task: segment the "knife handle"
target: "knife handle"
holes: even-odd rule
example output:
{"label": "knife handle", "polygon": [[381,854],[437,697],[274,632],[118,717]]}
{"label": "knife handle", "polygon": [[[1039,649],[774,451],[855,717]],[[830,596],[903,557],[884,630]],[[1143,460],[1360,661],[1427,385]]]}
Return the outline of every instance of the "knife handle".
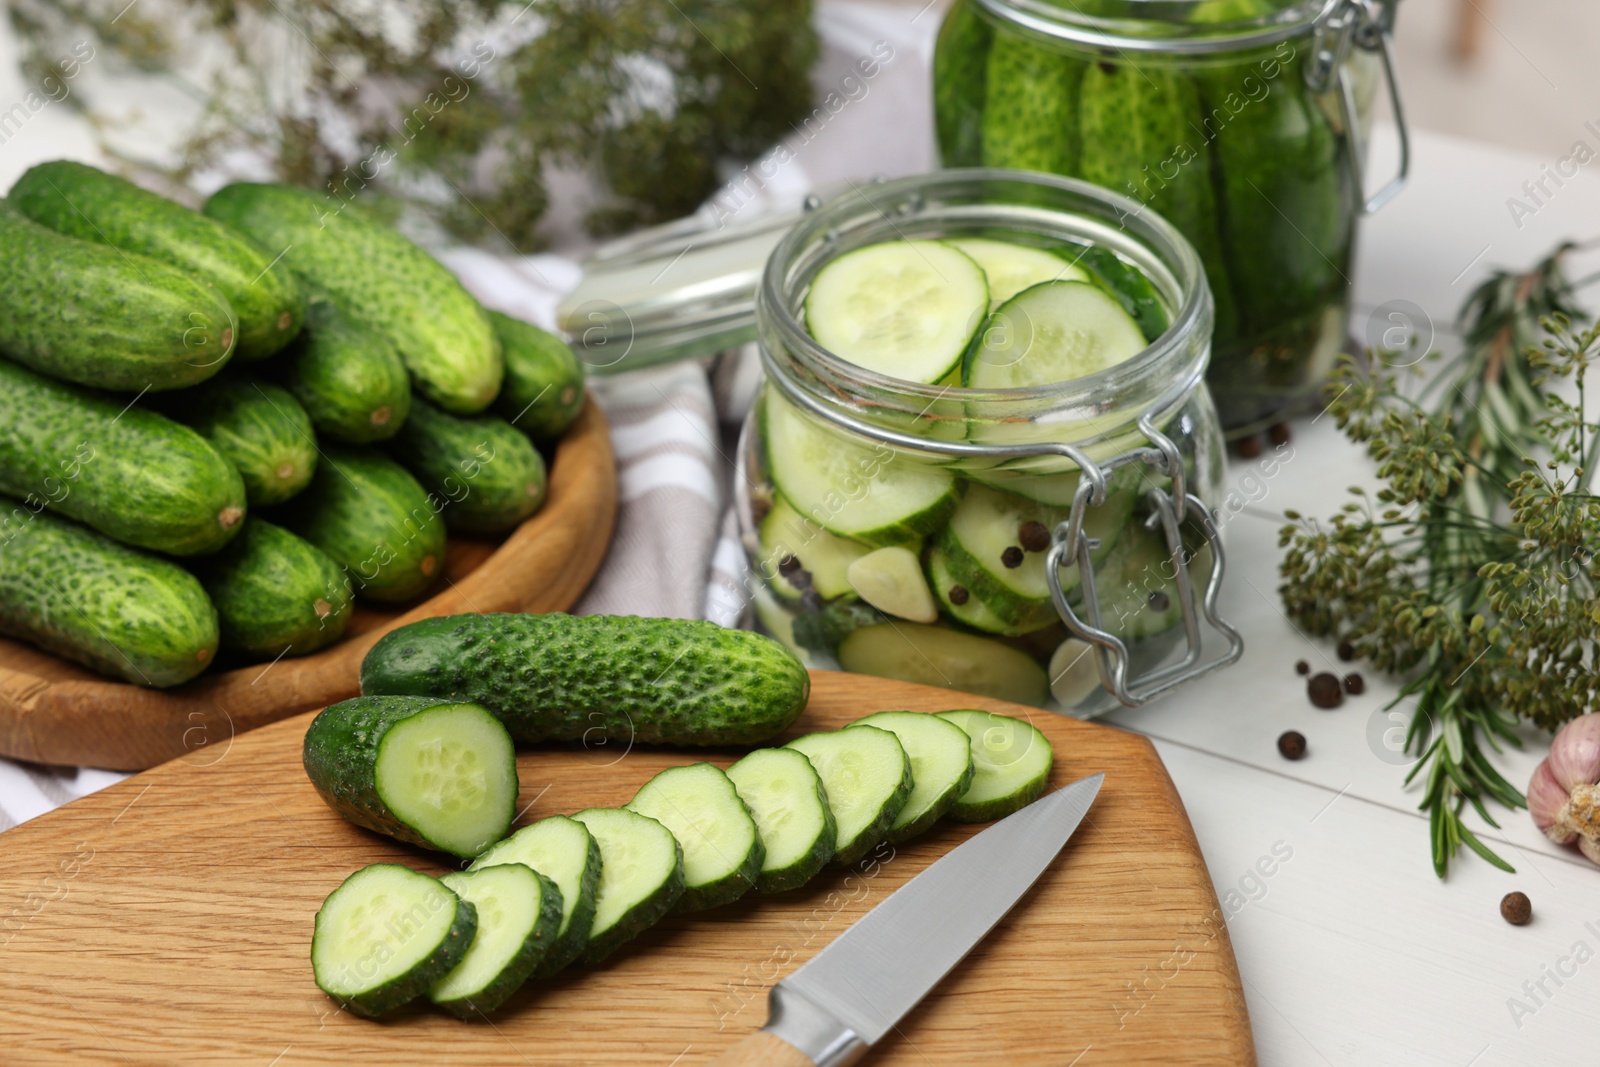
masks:
{"label": "knife handle", "polygon": [[710,1063],[709,1067],[814,1067],[813,1062],[806,1054],[778,1037],[765,1031],[758,1031],[745,1038]]}

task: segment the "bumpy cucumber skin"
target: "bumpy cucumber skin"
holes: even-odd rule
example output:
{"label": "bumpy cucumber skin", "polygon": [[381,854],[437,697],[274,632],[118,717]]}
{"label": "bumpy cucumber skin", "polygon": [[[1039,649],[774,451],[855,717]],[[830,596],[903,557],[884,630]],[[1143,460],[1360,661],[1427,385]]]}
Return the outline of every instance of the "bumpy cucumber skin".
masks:
{"label": "bumpy cucumber skin", "polygon": [[[849,867],[887,839],[888,830],[909,796],[914,784],[909,758],[893,733],[874,726],[852,724],[840,730],[869,730],[885,734],[894,740],[901,753],[903,764],[903,773],[899,783],[872,823],[865,827],[854,841],[846,843],[837,842],[831,861],[836,866]],[[805,753],[801,745],[810,734],[783,746]],[[826,796],[826,782],[822,787]]]}
{"label": "bumpy cucumber skin", "polygon": [[809,696],[809,677],[796,656],[777,642],[754,632],[724,629],[710,622],[624,616],[582,616],[503,613],[445,616],[421,620],[389,632],[367,653],[361,668],[362,692],[445,695],[482,704],[499,716],[517,740],[611,741],[692,745],[755,745],[777,736],[799,716]]}
{"label": "bumpy cucumber skin", "polygon": [[982,162],[986,166],[1070,174],[1078,167],[1082,143],[1095,143],[1079,125],[1078,93],[1085,76],[1083,61],[1017,34],[1006,34],[995,41],[989,50],[981,134]]}
{"label": "bumpy cucumber skin", "polygon": [[280,527],[253,516],[238,536],[218,554],[197,563],[194,568],[217,610],[222,648],[250,656],[271,657],[303,655],[329,645],[342,637],[349,622],[353,603],[348,578],[334,561],[316,547]]}
{"label": "bumpy cucumber skin", "polygon": [[149,410],[41,377],[28,369],[0,360],[0,490],[31,503],[40,502],[123,543],[181,557],[216,552],[236,534],[247,511],[244,485],[235,467],[198,433]]}
{"label": "bumpy cucumber skin", "polygon": [[[389,982],[356,996],[337,994],[318,985],[331,997],[356,1014],[370,1018],[377,1018],[425,994],[434,983],[458,964],[469,949],[477,930],[476,911],[471,904],[450,892],[456,901],[456,916],[445,937],[431,955],[409,971]],[[313,935],[313,944],[322,920],[322,912],[319,908]],[[383,866],[401,866],[392,864],[373,864],[363,870]]]}
{"label": "bumpy cucumber skin", "polygon": [[[583,951],[575,962],[579,966],[593,966],[602,962],[625,943],[634,939],[671,912],[684,891],[684,866],[681,846],[665,827],[660,827],[671,841],[676,852],[676,865],[674,871],[653,895],[638,904],[609,928],[596,936],[593,930]],[[660,826],[657,821],[630,811],[630,814]],[[581,822],[586,812],[577,812],[573,817]]]}
{"label": "bumpy cucumber skin", "polygon": [[[1034,733],[1036,742],[1043,744],[1052,756],[1042,773],[1011,795],[990,801],[974,803],[959,797],[945,815],[953,821],[967,823],[988,822],[1003,818],[1030,804],[1045,793],[1053,763],[1053,749],[1046,737],[1030,724],[1023,724]],[[996,714],[975,709],[955,709],[937,714],[966,731],[963,716],[975,714],[985,716]]]}
{"label": "bumpy cucumber skin", "polygon": [[[753,836],[752,845],[737,867],[716,881],[697,885],[688,884],[686,874],[684,891],[674,906],[676,912],[690,912],[712,909],[733,902],[755,888],[764,858],[764,848],[760,834],[748,807],[729,780],[728,788],[732,801],[740,807],[750,821]],[[671,775],[696,765],[691,764],[667,769],[656,776]],[[638,801],[637,794],[627,809],[650,817],[654,817],[634,806]],[[723,771],[706,762],[699,766],[712,767],[721,776]],[[647,782],[641,789],[640,794],[652,783]]]}
{"label": "bumpy cucumber skin", "polygon": [[559,337],[521,320],[491,310],[487,313],[501,345],[505,366],[505,377],[494,407],[497,413],[535,440],[551,440],[562,435],[576,418],[584,403],[584,366],[570,346]]}
{"label": "bumpy cucumber skin", "polygon": [[545,498],[547,484],[545,463],[527,436],[505,420],[492,416],[454,416],[419,398],[413,398],[410,415],[401,429],[387,444],[387,451],[433,495],[449,502],[440,513],[448,530],[497,535],[513,528],[538,510]]}
{"label": "bumpy cucumber skin", "polygon": [[[541,889],[540,914],[533,929],[515,956],[506,965],[497,976],[473,995],[457,999],[432,999],[434,1003],[461,1019],[470,1020],[484,1016],[498,1008],[530,978],[551,949],[561,920],[563,903],[559,887],[538,871],[524,867],[538,879]],[[449,887],[452,876],[446,876],[442,881]]]}
{"label": "bumpy cucumber skin", "polygon": [[302,406],[284,388],[249,377],[228,375],[171,397],[160,409],[176,421],[187,424],[209,441],[240,473],[250,507],[278,504],[293,497],[312,480],[318,457],[313,424]]}
{"label": "bumpy cucumber skin", "polygon": [[277,361],[282,383],[306,410],[319,435],[345,444],[368,444],[391,438],[407,420],[412,402],[410,380],[400,355],[385,335],[352,319],[324,296],[314,295],[308,307],[308,326],[292,348]]}
{"label": "bumpy cucumber skin", "polygon": [[439,513],[445,502],[431,496],[400,465],[374,449],[327,446],[312,485],[274,514],[292,531],[316,546],[344,568],[360,597],[386,603],[407,601],[425,592],[442,572],[446,535]]}
{"label": "bumpy cucumber skin", "polygon": [[218,616],[198,581],[178,565],[126,547],[81,526],[31,509],[9,498],[0,498],[0,631],[106,675],[144,686],[168,687],[190,680],[212,662],[218,645]]}
{"label": "bumpy cucumber skin", "polygon": [[[432,697],[408,696],[360,697],[327,706],[313,720],[303,740],[302,759],[308,778],[329,807],[351,823],[407,843],[449,852],[398,819],[380,797],[376,780],[376,767],[382,740],[393,726],[427,709],[461,701]],[[505,837],[515,811],[514,798],[506,813],[505,825],[494,839]],[[515,755],[511,755],[511,775],[515,781]]]}
{"label": "bumpy cucumber skin", "polygon": [[980,15],[977,5],[969,0],[960,0],[948,12],[939,32],[933,64],[934,99],[937,140],[941,158],[946,166],[977,166],[983,162],[982,124],[985,108],[989,55],[994,39],[993,27]]}
{"label": "bumpy cucumber skin", "polygon": [[59,233],[150,257],[182,270],[216,288],[231,306],[239,324],[234,359],[249,363],[271,357],[295,336],[304,321],[305,301],[298,281],[281,262],[275,263],[251,241],[215,220],[140,187],[126,179],[77,162],[59,160],[33,166],[12,187],[6,198],[29,218]]}
{"label": "bumpy cucumber skin", "polygon": [[217,374],[233,355],[238,324],[232,309],[217,291],[191,275],[157,260],[59,234],[29,219],[6,201],[0,203],[0,349],[12,360],[59,379],[102,388],[133,391],[176,389],[196,384]]}
{"label": "bumpy cucumber skin", "polygon": [[[976,771],[976,767],[970,756],[969,745],[967,766],[961,777],[947,789],[936,802],[915,819],[897,827],[892,826],[886,833],[886,840],[892,843],[900,843],[926,832],[953,807],[970,786]],[[905,711],[885,711],[864,717],[851,724],[874,726],[896,734],[904,748],[909,733],[903,734],[893,729],[894,718],[898,715],[913,715],[928,714]],[[958,726],[952,723],[951,728],[959,730]],[[910,749],[906,748],[908,759],[910,758]]]}
{"label": "bumpy cucumber skin", "polygon": [[1148,342],[1152,343],[1167,329],[1168,319],[1153,285],[1144,274],[1115,255],[1110,249],[1097,245],[1088,245],[1075,256],[1076,262],[1090,274],[1096,284],[1115,299],[1136,322]]}
{"label": "bumpy cucumber skin", "polygon": [[270,255],[282,254],[284,263],[313,286],[329,294],[347,312],[386,334],[399,350],[418,392],[448,411],[462,415],[481,411],[491,403],[501,387],[503,364],[499,343],[483,309],[439,262],[395,230],[366,216],[359,208],[307,189],[287,185],[242,183],[223,187],[206,202],[205,213],[247,234]]}
{"label": "bumpy cucumber skin", "polygon": [[[758,892],[766,894],[783,892],[801,887],[822,871],[834,854],[837,829],[836,822],[821,778],[806,760],[806,768],[810,771],[815,797],[820,807],[824,824],[824,831],[806,854],[787,867],[775,870],[762,870],[757,877],[756,888]],[[805,759],[804,755],[795,751],[795,755]],[[785,748],[772,751],[793,751]]]}

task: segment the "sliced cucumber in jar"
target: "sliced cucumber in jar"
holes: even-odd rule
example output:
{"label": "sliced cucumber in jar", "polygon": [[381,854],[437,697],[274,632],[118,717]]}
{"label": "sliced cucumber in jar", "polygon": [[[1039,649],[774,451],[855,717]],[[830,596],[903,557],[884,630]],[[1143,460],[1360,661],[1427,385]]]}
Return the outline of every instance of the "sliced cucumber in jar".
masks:
{"label": "sliced cucumber in jar", "polygon": [[774,494],[773,503],[760,525],[761,564],[775,593],[786,599],[799,599],[809,588],[826,600],[852,592],[845,573],[851,563],[872,551],[870,546],[836,535],[804,517],[780,494]]}
{"label": "sliced cucumber in jar", "polygon": [[970,257],[945,242],[934,240],[891,240],[856,249],[829,262],[813,279],[804,305],[808,333],[829,352],[866,370],[912,382],[939,383],[956,372],[971,338],[989,310],[989,291],[984,272]]}
{"label": "sliced cucumber in jar", "polygon": [[552,881],[561,895],[562,913],[554,941],[537,966],[533,977],[548,977],[573,962],[584,949],[595,914],[601,874],[601,848],[584,824],[562,815],[552,815],[525,827],[481,853],[468,870],[475,871],[488,867],[516,863],[529,867]]}
{"label": "sliced cucumber in jar", "polygon": [[1139,269],[1124,261],[1108,248],[1092,245],[1081,250],[1077,258],[1078,264],[1087,271],[1094,282],[1116,300],[1134,320],[1148,343],[1153,343],[1168,327],[1167,313],[1152,283]]}
{"label": "sliced cucumber in jar", "polygon": [[[1177,587],[1177,574],[1165,536],[1160,529],[1152,530],[1134,523],[1116,548],[1096,566],[1096,597],[1100,607],[1102,628],[1127,640],[1153,637],[1181,624],[1182,612]],[[1191,550],[1185,565],[1198,597],[1210,575],[1213,557],[1208,545],[1196,551]]]}
{"label": "sliced cucumber in jar", "polygon": [[684,891],[683,851],[672,833],[656,820],[625,809],[596,809],[580,811],[571,817],[584,825],[598,842],[602,863],[595,915],[584,950],[576,962],[585,965],[598,964],[627,941],[632,940],[668,913]]}
{"label": "sliced cucumber in jar", "polygon": [[802,753],[817,771],[836,823],[835,864],[850,866],[882,841],[912,792],[913,782],[910,760],[894,733],[874,727],[853,725],[838,730],[805,735],[784,747]]}
{"label": "sliced cucumber in jar", "polygon": [[886,711],[867,716],[851,724],[873,726],[895,733],[912,764],[913,789],[905,805],[889,828],[888,840],[898,843],[924,832],[943,816],[970,787],[975,771],[968,737],[958,726],[934,714],[906,711]]}
{"label": "sliced cucumber in jar", "polygon": [[996,820],[1021,809],[1044,793],[1053,760],[1052,748],[1047,738],[1030,724],[1019,719],[980,710],[963,709],[938,713],[961,729],[969,736],[975,772],[971,785],[949,810],[949,817],[957,821],[978,822]]}
{"label": "sliced cucumber in jar", "polygon": [[1048,695],[1048,680],[1042,667],[1026,654],[1002,642],[941,627],[906,623],[884,623],[855,630],[840,642],[837,655],[843,670],[945,688],[1026,704],[1041,705]]}
{"label": "sliced cucumber in jar", "polygon": [[932,623],[938,618],[938,607],[925,579],[917,553],[907,548],[895,546],[875,550],[851,563],[847,573],[849,584],[863,601],[887,615],[922,623]]}
{"label": "sliced cucumber in jar", "polygon": [[756,888],[763,893],[781,892],[805,885],[828,863],[835,851],[836,825],[821,778],[808,758],[801,752],[786,747],[755,750],[734,763],[726,772],[756,822],[765,850]]}
{"label": "sliced cucumber in jar", "polygon": [[1136,322],[1115,299],[1093,284],[1077,281],[1044,282],[1024,290],[993,313],[975,337],[964,358],[962,383],[971,388],[1000,389],[1048,385],[1080,379],[1116,365],[1144,350],[1148,345]]}
{"label": "sliced cucumber in jar", "polygon": [[465,1020],[484,1015],[496,1009],[527,980],[555,942],[562,917],[562,894],[552,881],[525,865],[513,863],[444,875],[441,881],[476,910],[477,928],[471,944],[462,960],[427,991],[434,1003]]}
{"label": "sliced cucumber in jar", "polygon": [[1090,281],[1088,273],[1067,259],[1039,248],[984,237],[948,238],[949,243],[972,258],[984,272],[988,282],[991,310],[996,309],[1024,289],[1043,282],[1061,280]]}
{"label": "sliced cucumber in jar", "polygon": [[667,768],[644,784],[626,808],[655,820],[668,829],[682,847],[684,890],[675,905],[677,911],[698,911],[730,903],[754,887],[763,862],[764,848],[754,820],[726,773],[707,762]]}
{"label": "sliced cucumber in jar", "polygon": [[[1032,630],[1012,626],[1002,619],[976,594],[953,575],[943,549],[935,545],[927,552],[927,572],[929,581],[944,613],[958,623],[986,633],[1005,636],[1016,636]],[[1051,621],[1046,617],[1035,623],[1040,630],[1049,626]]]}

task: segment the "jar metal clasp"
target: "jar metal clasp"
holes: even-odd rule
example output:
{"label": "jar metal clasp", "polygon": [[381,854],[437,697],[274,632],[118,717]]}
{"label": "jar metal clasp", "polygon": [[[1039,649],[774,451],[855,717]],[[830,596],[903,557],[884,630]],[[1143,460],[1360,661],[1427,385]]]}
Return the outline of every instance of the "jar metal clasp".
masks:
{"label": "jar metal clasp", "polygon": [[[1348,147],[1346,163],[1357,202],[1363,214],[1374,214],[1399,192],[1408,178],[1410,155],[1409,138],[1392,46],[1393,0],[1337,0],[1317,19],[1312,38],[1312,57],[1303,70],[1307,86],[1315,92],[1322,93],[1336,89]],[[1354,90],[1345,62],[1352,46],[1380,54],[1397,130],[1399,155],[1397,173],[1375,193],[1368,197],[1365,190],[1365,156],[1359,132]]]}

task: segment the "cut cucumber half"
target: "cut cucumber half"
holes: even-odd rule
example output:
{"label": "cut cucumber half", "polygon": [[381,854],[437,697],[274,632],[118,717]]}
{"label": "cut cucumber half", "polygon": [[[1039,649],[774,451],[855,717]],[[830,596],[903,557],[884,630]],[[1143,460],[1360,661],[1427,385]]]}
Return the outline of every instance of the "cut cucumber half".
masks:
{"label": "cut cucumber half", "polygon": [[658,821],[627,809],[593,809],[582,810],[571,817],[588,828],[600,848],[602,863],[595,913],[585,949],[577,961],[584,965],[598,964],[623,944],[642,933],[670,911],[684,891],[684,853],[672,833]]}
{"label": "cut cucumber half", "polygon": [[356,1014],[377,1017],[423,994],[462,960],[473,941],[477,923],[475,908],[435,878],[396,864],[378,863],[355,872],[328,896],[316,916],[311,949],[312,968],[317,986]]}
{"label": "cut cucumber half", "polygon": [[599,845],[584,824],[562,815],[553,815],[535,822],[489,848],[474,861],[469,871],[517,862],[536,871],[554,883],[561,895],[562,913],[554,942],[538,964],[533,977],[548,977],[574,961],[584,950],[595,915],[602,865]]}
{"label": "cut cucumber half", "polygon": [[331,705],[316,716],[304,737],[303,762],[309,779],[330,807],[353,823],[407,842],[470,858],[507,833],[515,814],[518,786],[514,747],[508,731],[493,714],[476,704],[419,696],[364,696]]}
{"label": "cut cucumber half", "polygon": [[1097,285],[1113,297],[1136,322],[1147,342],[1152,343],[1169,327],[1167,313],[1152,283],[1139,269],[1120,259],[1107,247],[1093,245],[1081,250],[1076,259]]}
{"label": "cut cucumber half", "polygon": [[475,909],[478,927],[463,960],[430,988],[427,995],[436,1004],[465,1020],[484,1015],[496,1009],[528,979],[556,939],[563,911],[560,891],[552,881],[525,865],[513,863],[445,875],[440,880]]}
{"label": "cut cucumber half", "polygon": [[806,324],[813,339],[838,357],[870,371],[914,382],[939,383],[958,369],[964,350],[989,309],[989,292],[984,272],[973,259],[948,244],[934,240],[892,240],[856,249],[828,263],[813,279],[805,303]]}
{"label": "cut cucumber half", "polygon": [[643,785],[627,808],[657,821],[669,830],[682,848],[684,889],[675,906],[678,911],[698,911],[730,903],[754,887],[764,859],[763,844],[755,822],[726,773],[709,763],[703,762],[665,769]]}
{"label": "cut cucumber half", "polygon": [[925,579],[917,553],[903,547],[895,546],[875,550],[851,563],[847,571],[849,584],[863,601],[887,615],[923,623],[935,622],[938,616],[937,605]]}
{"label": "cut cucumber half", "polygon": [[974,339],[964,358],[962,383],[968,387],[990,389],[1021,388],[1067,382],[1093,374],[1125,361],[1148,347],[1136,322],[1113,297],[1090,283],[1075,281],[1045,282],[1022,291],[993,313]]}
{"label": "cut cucumber half", "polygon": [[869,447],[823,428],[813,419],[804,416],[770,387],[762,404],[762,435],[770,473],[778,491],[803,515],[833,533],[875,546],[905,545],[938,530],[955,507],[958,497],[957,481],[948,470],[921,463],[884,445]]}
{"label": "cut cucumber half", "polygon": [[885,623],[856,629],[840,642],[837,657],[843,670],[957,690],[1025,704],[1041,704],[1048,695],[1048,680],[1041,666],[1024,653],[1001,642],[940,627],[906,623]]}
{"label": "cut cucumber half", "polygon": [[912,769],[908,756],[894,733],[876,727],[851,725],[836,731],[814,733],[797,739],[784,746],[806,756],[818,773],[836,824],[836,848],[833,863],[850,866],[883,840],[913,789]]}
{"label": "cut cucumber half", "polygon": [[864,717],[852,724],[878,727],[894,733],[904,748],[912,766],[913,790],[886,835],[891,842],[904,841],[925,831],[947,812],[971,785],[975,772],[969,738],[958,726],[933,714],[904,711],[885,711]]}
{"label": "cut cucumber half", "polygon": [[947,243],[971,257],[984,272],[988,284],[991,310],[996,309],[1023,290],[1044,282],[1059,280],[1090,281],[1090,275],[1086,271],[1065,258],[1039,248],[989,238],[969,237],[947,239]]}
{"label": "cut cucumber half", "polygon": [[1053,753],[1048,739],[1029,723],[1007,716],[979,710],[953,710],[939,714],[962,729],[970,739],[975,772],[971,785],[949,810],[949,818],[964,822],[981,822],[999,819],[1029,804],[1044,793],[1053,760]]}
{"label": "cut cucumber half", "polygon": [[771,747],[750,752],[725,771],[754,818],[764,846],[764,857],[756,888],[765,893],[781,892],[803,886],[827,864],[834,854],[836,826],[822,781],[809,759],[798,750]]}
{"label": "cut cucumber half", "polygon": [[826,600],[851,593],[846,571],[851,563],[872,551],[870,546],[836,535],[804,517],[780,494],[774,494],[772,506],[760,525],[761,561],[775,593],[787,599],[798,599],[809,588]]}

